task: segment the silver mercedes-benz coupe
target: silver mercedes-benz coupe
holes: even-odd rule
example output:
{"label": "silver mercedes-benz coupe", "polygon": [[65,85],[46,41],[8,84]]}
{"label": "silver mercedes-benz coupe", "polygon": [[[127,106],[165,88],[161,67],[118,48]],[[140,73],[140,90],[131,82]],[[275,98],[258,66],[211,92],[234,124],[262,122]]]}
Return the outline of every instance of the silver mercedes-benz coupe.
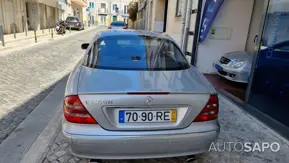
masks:
{"label": "silver mercedes-benz coupe", "polygon": [[130,30],[108,30],[97,33],[90,43],[81,45],[86,51],[82,59],[70,75],[67,83],[63,108],[64,114],[62,130],[69,144],[71,152],[76,156],[93,159],[132,159],[189,156],[209,151],[212,142],[218,138],[220,127],[218,121],[219,104],[216,90],[196,68],[189,64],[179,47],[170,37],[165,34]]}

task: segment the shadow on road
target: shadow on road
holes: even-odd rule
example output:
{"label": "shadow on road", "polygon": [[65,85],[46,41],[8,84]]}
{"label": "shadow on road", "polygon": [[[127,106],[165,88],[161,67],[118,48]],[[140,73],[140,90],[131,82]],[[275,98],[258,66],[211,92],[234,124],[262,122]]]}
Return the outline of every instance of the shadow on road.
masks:
{"label": "shadow on road", "polygon": [[21,122],[25,120],[28,115],[42,102],[45,98],[61,81],[66,80],[69,74],[66,74],[63,78],[54,83],[47,88],[43,90],[32,98],[28,100],[24,103],[21,105],[15,108],[11,108],[11,112],[7,113],[4,117],[0,119],[0,143],[1,145],[2,141],[6,139],[15,129]]}

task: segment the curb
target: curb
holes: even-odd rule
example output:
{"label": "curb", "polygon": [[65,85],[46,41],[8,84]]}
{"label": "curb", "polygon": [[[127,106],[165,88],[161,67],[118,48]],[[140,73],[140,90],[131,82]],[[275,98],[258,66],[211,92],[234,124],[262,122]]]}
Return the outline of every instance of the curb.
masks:
{"label": "curb", "polygon": [[[27,37],[19,39],[5,41],[5,44],[9,43],[13,43],[19,41],[21,41],[29,39],[33,39],[35,37],[33,36],[27,36]],[[38,37],[41,37],[50,35],[51,34],[48,33],[44,34],[38,35]]]}
{"label": "curb", "polygon": [[27,117],[0,145],[0,163],[37,163],[37,160],[40,160],[43,154],[47,148],[54,136],[57,132],[60,126],[61,114],[62,116],[60,106],[63,100],[67,76],[61,79],[57,85],[50,93]]}

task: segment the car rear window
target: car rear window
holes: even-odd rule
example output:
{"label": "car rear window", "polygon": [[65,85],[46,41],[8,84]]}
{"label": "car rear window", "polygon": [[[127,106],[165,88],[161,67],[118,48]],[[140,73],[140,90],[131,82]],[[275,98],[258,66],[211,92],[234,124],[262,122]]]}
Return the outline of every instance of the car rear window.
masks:
{"label": "car rear window", "polygon": [[112,21],[111,26],[125,26],[125,23],[123,22],[113,22]]}
{"label": "car rear window", "polygon": [[180,50],[172,41],[165,39],[154,37],[141,36],[137,35],[133,36],[121,35],[116,36],[108,36],[99,38],[93,45],[89,50],[84,60],[84,65],[93,68],[103,69],[124,70],[180,70],[189,68],[189,65],[185,57]]}
{"label": "car rear window", "polygon": [[67,17],[68,18],[65,20],[73,22],[78,22],[78,18],[76,17]]}

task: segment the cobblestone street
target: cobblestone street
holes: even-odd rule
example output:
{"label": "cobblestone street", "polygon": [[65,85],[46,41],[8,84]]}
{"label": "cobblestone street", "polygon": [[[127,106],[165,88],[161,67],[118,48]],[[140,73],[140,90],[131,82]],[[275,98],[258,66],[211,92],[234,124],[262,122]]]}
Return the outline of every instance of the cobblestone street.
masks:
{"label": "cobblestone street", "polygon": [[[263,124],[258,121],[257,120],[241,110],[236,106],[224,98],[220,98],[220,117],[221,131],[218,142],[214,144],[216,144],[216,149],[224,152],[218,152],[212,149],[213,150],[209,153],[198,155],[196,163],[284,163],[289,162],[289,146],[288,141],[284,139]],[[88,161],[85,159],[81,159],[74,156],[69,152],[68,145],[65,141],[63,137],[61,131],[54,141],[50,146],[45,158],[44,157],[43,163],[85,163]],[[241,146],[236,146],[237,150],[241,152],[233,151],[230,152],[228,148],[223,146],[225,142],[238,142],[242,143],[247,142],[257,142],[259,143],[266,142],[270,143],[277,142],[279,143],[281,147],[279,151],[275,153],[269,150],[262,152],[254,151],[256,152],[247,152],[241,151]],[[144,160],[116,161],[118,160],[110,161],[105,161],[108,163],[155,163],[185,163],[185,158],[181,157],[179,158],[153,159],[149,160]]]}
{"label": "cobblestone street", "polygon": [[45,44],[40,44],[30,48],[6,53],[1,51],[0,58],[0,76],[1,74],[0,83],[0,97],[1,95],[0,104],[0,143],[8,136],[51,91],[59,80],[66,76],[74,67],[81,57],[84,51],[80,47],[84,41],[90,41],[91,37],[95,30],[88,30],[61,40],[50,41]]}

